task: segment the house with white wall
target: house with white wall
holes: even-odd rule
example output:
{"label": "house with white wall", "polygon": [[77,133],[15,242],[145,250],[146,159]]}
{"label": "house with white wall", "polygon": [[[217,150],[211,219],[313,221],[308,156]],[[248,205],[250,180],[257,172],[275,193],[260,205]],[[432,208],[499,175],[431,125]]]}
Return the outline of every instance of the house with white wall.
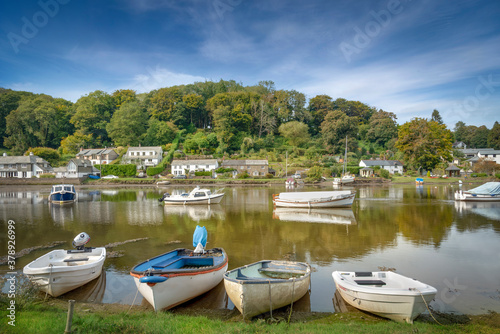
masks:
{"label": "house with white wall", "polygon": [[117,153],[114,148],[107,148],[89,149],[85,149],[81,148],[80,151],[76,155],[76,159],[89,160],[93,165],[100,164],[110,164],[113,160],[117,159],[119,155]]}
{"label": "house with white wall", "polygon": [[127,163],[135,164],[137,167],[137,169],[143,169],[149,167],[155,167],[160,164],[163,158],[163,150],[161,146],[147,147],[129,147],[126,153],[122,158],[122,162]]}
{"label": "house with white wall", "polygon": [[217,159],[199,159],[195,160],[173,160],[171,164],[171,174],[176,175],[183,175],[189,174],[189,172],[204,171],[210,171],[212,172],[219,168],[219,165]]}
{"label": "house with white wall", "polygon": [[93,167],[92,163],[88,160],[78,159],[71,159],[65,169],[59,167],[56,171],[56,178],[62,178],[60,177],[71,178],[79,178],[88,177],[88,175],[100,175],[100,170],[94,167]]}
{"label": "house with white wall", "polygon": [[369,168],[379,167],[382,169],[388,170],[390,174],[398,173],[401,174],[403,173],[403,165],[400,161],[396,160],[361,160],[359,164],[360,167],[371,167]]}
{"label": "house with white wall", "polygon": [[51,173],[53,170],[49,162],[37,156],[30,152],[29,156],[8,156],[5,152],[0,158],[0,177],[5,178],[26,178],[39,177],[40,174]]}

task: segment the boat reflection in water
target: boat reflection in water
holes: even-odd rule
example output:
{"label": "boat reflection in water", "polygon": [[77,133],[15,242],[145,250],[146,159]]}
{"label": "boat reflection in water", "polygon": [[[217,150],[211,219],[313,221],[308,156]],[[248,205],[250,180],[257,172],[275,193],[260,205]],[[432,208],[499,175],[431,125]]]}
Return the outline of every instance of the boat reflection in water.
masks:
{"label": "boat reflection in water", "polygon": [[273,212],[273,218],[285,221],[305,222],[312,223],[340,224],[349,225],[353,225],[357,224],[356,219],[352,210],[353,209],[318,209],[296,208],[284,208],[276,207]]}
{"label": "boat reflection in water", "polygon": [[75,206],[73,205],[67,206],[55,205],[49,202],[50,213],[55,226],[56,225],[59,226],[64,226],[66,221],[67,222],[71,222],[75,220]]}
{"label": "boat reflection in water", "polygon": [[80,302],[91,302],[102,303],[106,288],[106,273],[103,269],[101,275],[92,281],[78,288],[68,292],[61,297],[70,300],[74,300]]}
{"label": "boat reflection in water", "polygon": [[215,204],[211,205],[192,205],[164,206],[164,213],[167,215],[177,215],[181,216],[186,215],[190,218],[195,221],[206,220],[212,218],[216,218],[223,219],[225,216],[225,212],[220,204]]}
{"label": "boat reflection in water", "polygon": [[463,214],[469,212],[480,215],[489,219],[494,220],[500,221],[500,202],[476,202],[454,201],[455,208],[458,213]]}

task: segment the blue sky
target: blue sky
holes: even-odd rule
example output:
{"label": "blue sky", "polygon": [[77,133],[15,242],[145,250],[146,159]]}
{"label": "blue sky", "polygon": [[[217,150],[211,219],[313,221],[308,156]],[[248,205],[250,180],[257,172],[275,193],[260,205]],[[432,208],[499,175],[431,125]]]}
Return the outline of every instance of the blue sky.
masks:
{"label": "blue sky", "polygon": [[297,90],[306,94],[308,98],[321,94],[360,101],[396,114],[401,124],[415,117],[429,117],[434,109],[439,110],[446,124],[452,129],[458,120],[470,125],[486,125],[489,129],[500,117],[500,2],[464,0],[451,1],[411,0],[304,1],[218,0],[134,0],[112,1],[41,0],[37,1],[3,1],[0,7],[0,87],[44,93],[74,101],[94,90],[134,89],[139,93],[162,87],[208,80],[231,79],[251,86],[262,80],[274,80],[277,89]]}

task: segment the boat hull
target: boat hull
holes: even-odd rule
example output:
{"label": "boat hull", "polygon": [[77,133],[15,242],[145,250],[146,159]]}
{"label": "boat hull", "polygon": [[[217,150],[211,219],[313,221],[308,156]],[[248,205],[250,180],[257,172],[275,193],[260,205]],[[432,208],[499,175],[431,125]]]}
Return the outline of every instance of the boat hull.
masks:
{"label": "boat hull", "polygon": [[342,276],[349,273],[332,272],[332,274],[337,290],[345,301],[352,306],[364,311],[368,312],[399,322],[413,323],[414,319],[427,309],[427,305],[432,301],[437,291],[433,288],[418,281],[393,273],[406,279],[410,285],[401,287],[397,289],[392,288],[387,291],[382,287],[357,287],[344,280]]}
{"label": "boat hull", "polygon": [[[64,250],[54,250],[35,260],[24,267],[23,271],[33,283],[39,286],[40,290],[49,294],[55,298],[65,293],[84,285],[100,276],[106,255],[106,249],[102,247],[92,249],[92,253],[73,253],[69,254]],[[84,261],[74,261],[74,260],[87,258],[90,260]],[[72,262],[66,262],[63,260],[73,260]]]}
{"label": "boat hull", "polygon": [[180,196],[173,196],[163,199],[164,205],[202,205],[219,204],[224,196],[224,192],[220,194],[214,194],[209,197],[189,198],[183,198]]}
{"label": "boat hull", "polygon": [[[192,269],[168,269],[168,265],[165,266],[165,270],[156,270],[154,265],[150,266],[154,275],[148,276],[147,270],[140,272],[135,269],[144,269],[148,262],[154,263],[155,259],[160,258],[161,256],[147,261],[133,268],[131,272],[138,290],[142,295],[153,307],[155,311],[166,310],[172,308],[211,290],[221,282],[228,266],[228,261],[226,253],[220,248],[222,257],[217,265]],[[191,251],[183,249],[179,249],[172,252],[163,254],[163,261],[175,263],[174,262],[180,258],[175,255],[168,255],[180,251]],[[151,278],[160,280],[165,279],[158,283],[140,281],[145,278]],[[201,257],[193,256],[180,257],[183,258],[189,257],[194,260]]]}
{"label": "boat hull", "polygon": [[460,201],[482,202],[496,202],[500,201],[500,196],[484,195],[478,195],[469,193],[469,192],[458,191],[454,193],[455,200]]}
{"label": "boat hull", "polygon": [[285,266],[292,264],[297,264],[296,262],[278,261],[261,261],[250,265],[232,270],[224,275],[224,283],[227,294],[235,306],[242,314],[245,319],[283,307],[297,301],[307,293],[310,285],[310,268],[308,264],[302,263],[297,263],[307,268],[302,276],[295,278],[284,279],[260,278],[256,280],[239,280],[235,273],[238,269],[244,271],[249,269],[251,272],[253,266],[258,269],[260,263],[265,262],[269,262],[278,263]]}
{"label": "boat hull", "polygon": [[[355,198],[355,192],[350,192],[338,195],[332,195],[328,196],[320,194],[316,197],[309,197],[304,199],[296,198],[281,198],[282,194],[273,197],[273,202],[276,207],[303,208],[326,208],[347,207],[351,206]],[[301,194],[299,193],[293,193],[296,194]],[[311,194],[309,193],[303,193],[306,194]]]}
{"label": "boat hull", "polygon": [[70,203],[74,202],[76,199],[76,194],[74,193],[64,192],[66,193],[54,193],[50,194],[50,196],[49,201],[55,204],[59,204]]}

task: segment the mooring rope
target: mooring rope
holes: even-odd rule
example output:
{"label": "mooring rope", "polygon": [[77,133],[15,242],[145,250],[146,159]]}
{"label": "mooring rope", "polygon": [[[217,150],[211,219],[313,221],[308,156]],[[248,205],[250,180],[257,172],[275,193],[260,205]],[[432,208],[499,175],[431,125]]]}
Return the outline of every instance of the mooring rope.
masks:
{"label": "mooring rope", "polygon": [[294,298],[294,294],[295,280],[296,280],[294,276],[293,280],[292,291],[292,300],[291,304],[290,311],[287,323],[289,324],[290,322],[291,317],[293,309]]}
{"label": "mooring rope", "polygon": [[432,313],[423,295],[419,289],[417,288],[414,289],[417,290],[421,296],[423,300],[426,307],[434,321],[440,325],[445,326],[437,320]]}
{"label": "mooring rope", "polygon": [[50,270],[49,275],[49,279],[47,288],[44,300],[44,302],[47,298],[48,292],[51,287],[51,277],[53,265],[52,262],[50,265],[49,263]]}
{"label": "mooring rope", "polygon": [[139,291],[139,284],[137,287],[137,290],[133,301],[130,307],[126,313],[127,315],[131,309],[134,305],[135,301]]}

